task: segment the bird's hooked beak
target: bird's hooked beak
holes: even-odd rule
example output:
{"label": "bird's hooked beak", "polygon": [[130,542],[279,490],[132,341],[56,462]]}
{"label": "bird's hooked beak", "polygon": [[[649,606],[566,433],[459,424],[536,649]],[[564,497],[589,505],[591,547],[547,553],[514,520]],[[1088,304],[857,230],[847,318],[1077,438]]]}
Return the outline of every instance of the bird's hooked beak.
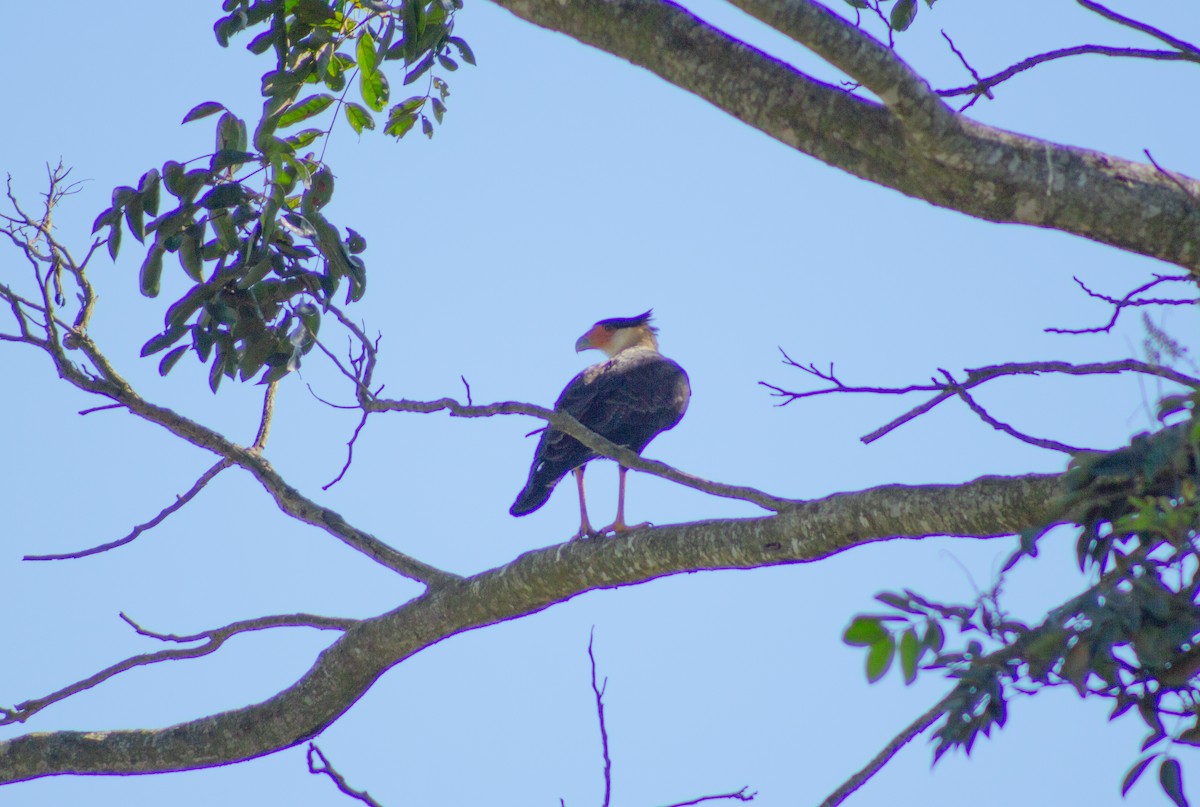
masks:
{"label": "bird's hooked beak", "polygon": [[596,345],[592,344],[591,340],[591,336],[595,328],[580,336],[575,345],[575,349],[577,353],[590,349],[596,348]]}

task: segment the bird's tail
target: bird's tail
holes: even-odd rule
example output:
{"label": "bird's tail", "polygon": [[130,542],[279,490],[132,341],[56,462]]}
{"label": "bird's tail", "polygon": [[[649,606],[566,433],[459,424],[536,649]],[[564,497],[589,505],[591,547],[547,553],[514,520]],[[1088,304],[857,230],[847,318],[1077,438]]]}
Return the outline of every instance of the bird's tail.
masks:
{"label": "bird's tail", "polygon": [[548,500],[558,480],[557,479],[549,481],[531,476],[525,487],[518,495],[509,512],[513,516],[523,516],[533,512],[542,507]]}

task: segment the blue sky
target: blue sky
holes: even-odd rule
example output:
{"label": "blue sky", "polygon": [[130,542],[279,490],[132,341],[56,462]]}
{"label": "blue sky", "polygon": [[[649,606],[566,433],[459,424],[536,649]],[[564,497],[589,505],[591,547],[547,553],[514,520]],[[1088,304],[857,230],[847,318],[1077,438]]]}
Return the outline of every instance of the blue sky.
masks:
{"label": "blue sky", "polygon": [[[590,358],[573,353],[574,340],[595,320],[655,308],[663,351],[689,370],[695,395],[686,418],[645,453],[701,476],[805,499],[887,483],[961,482],[982,474],[1060,471],[1062,457],[1011,441],[951,404],[867,447],[857,439],[916,403],[916,399],[826,397],[777,409],[758,381],[803,387],[807,380],[779,365],[778,346],[799,360],[835,365],[847,383],[908,385],[936,373],[1009,360],[1099,360],[1141,355],[1142,326],[1132,315],[1110,336],[1055,337],[1042,328],[1096,325],[1109,312],[1080,293],[1071,275],[1118,296],[1166,266],[1054,232],[988,224],[862,182],[797,153],[627,63],[526,24],[489,4],[469,1],[456,30],[472,44],[480,65],[453,73],[446,121],[432,141],[336,133],[327,153],[339,181],[330,217],[366,235],[370,294],[353,312],[383,337],[385,395],[420,399],[461,395],[464,375],[477,402],[514,399],[547,404]],[[861,654],[840,644],[841,630],[881,590],[909,587],[940,599],[967,598],[989,582],[1012,543],[940,539],[875,545],[808,566],[681,576],[634,588],[592,593],[533,617],[448,639],[389,672],[319,743],[351,782],[387,804],[599,804],[602,766],[585,650],[592,625],[606,695],[617,805],[659,804],[751,786],[764,806],[816,803],[947,689],[940,681],[864,683]],[[1,466],[7,662],[0,667],[0,703],[40,696],[130,654],[155,649],[116,617],[121,610],[156,631],[187,633],[258,615],[296,611],[363,617],[391,609],[418,590],[324,535],[286,520],[246,474],[225,473],[185,511],[124,549],[82,561],[32,566],[21,555],[79,548],[117,538],[185,491],[213,459],[122,413],[75,414],[96,402],[64,387],[41,355],[0,348],[9,461]],[[42,189],[43,163],[64,160],[86,184],[57,217],[59,237],[80,249],[114,185],[130,183],[149,167],[211,151],[211,122],[177,125],[188,108],[211,98],[253,118],[263,62],[212,40],[217,3],[101,5],[74,1],[9,9],[9,60],[16,70],[0,150],[17,192],[31,202]],[[514,520],[506,511],[525,478],[538,424],[518,417],[471,421],[409,414],[371,419],[346,480],[324,495],[319,488],[339,472],[355,417],[320,405],[307,391],[348,402],[349,392],[316,356],[282,386],[268,458],[293,484],[405,552],[463,575],[569,537],[578,523],[573,492],[565,485],[536,515]],[[1105,708],[1057,691],[1012,706],[1009,725],[966,759],[950,754],[933,771],[923,739],[904,751],[850,804],[1114,804],[1144,732],[1137,718],[1107,724]],[[1095,59],[1044,66],[1002,87],[971,114],[995,126],[1137,159],[1148,148],[1162,165],[1197,177],[1194,68]],[[3,732],[162,726],[256,701],[295,681],[329,638],[300,630],[238,637],[210,658],[131,672]],[[1067,2],[923,3],[899,51],[940,87],[967,81],[937,30],[945,29],[981,72],[992,72],[1037,51],[1089,41],[1148,46]],[[99,259],[91,272],[102,296],[92,334],[144,395],[250,442],[262,389],[227,385],[214,397],[190,357],[165,382],[136,354],[185,280],[169,269],[157,301],[136,293],[137,253],[129,241],[115,264]],[[307,775],[301,747],[236,767],[156,777],[54,777],[4,789],[11,804],[350,804],[328,782]],[[998,383],[978,396],[997,416],[1036,434],[1104,449],[1152,426],[1154,383],[1043,379]],[[630,474],[628,517],[660,523],[758,514],[756,509]],[[1081,585],[1066,534],[1007,585],[1012,610],[1032,619]],[[719,3],[687,4],[698,14],[831,81],[836,73]],[[1166,0],[1122,7],[1196,41],[1200,21]],[[588,472],[595,521],[606,524],[615,501],[615,468],[606,462]],[[1198,337],[1194,311],[1172,310],[1163,324],[1188,345]],[[1149,778],[1123,803],[1163,803]],[[0,273],[22,271],[12,252],[0,253]]]}

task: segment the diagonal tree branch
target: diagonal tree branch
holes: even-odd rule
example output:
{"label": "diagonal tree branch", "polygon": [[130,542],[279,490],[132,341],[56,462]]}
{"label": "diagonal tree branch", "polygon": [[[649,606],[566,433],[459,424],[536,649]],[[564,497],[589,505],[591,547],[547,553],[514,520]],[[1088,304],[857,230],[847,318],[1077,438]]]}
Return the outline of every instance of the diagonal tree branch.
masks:
{"label": "diagonal tree branch", "polygon": [[22,558],[26,561],[41,561],[77,559],[104,552],[130,543],[143,533],[159,525],[172,514],[180,510],[188,503],[222,471],[231,466],[230,460],[223,458],[202,474],[187,492],[176,497],[176,500],[159,512],[155,517],[144,523],[135,526],[131,532],[119,539],[78,551],[65,553],[38,555],[27,555]]}
{"label": "diagonal tree branch", "polygon": [[917,718],[886,744],[884,748],[859,771],[849,778],[822,802],[820,807],[837,807],[884,767],[895,755],[899,750],[928,729],[941,718],[957,691],[953,691]]}
{"label": "diagonal tree branch", "polygon": [[[1195,270],[1200,268],[1200,209],[1189,200],[1189,192],[1200,194],[1199,181],[1180,177],[1178,186],[1151,166],[989,127],[953,113],[912,114],[898,95],[895,108],[862,99],[845,90],[820,81],[724,33],[669,0],[493,0],[522,18],[633,62],[785,144],[854,175],[920,199],[982,219],[1056,229]],[[887,74],[880,49],[856,46],[864,35],[850,23],[809,0],[775,4],[780,16],[802,21],[805,31],[791,34],[858,80],[878,84]],[[903,75],[904,64],[893,55],[892,77]],[[906,98],[916,91],[909,83]]]}
{"label": "diagonal tree branch", "polygon": [[202,657],[215,652],[231,637],[240,633],[283,627],[308,627],[323,630],[349,630],[358,621],[301,614],[273,616],[240,621],[220,628],[189,636],[164,635],[146,631],[122,613],[122,618],[141,635],[175,643],[205,642],[197,647],[170,649],[134,656],[112,665],[82,680],[62,688],[46,696],[23,701],[11,708],[0,708],[0,726],[24,722],[47,707],[91,688],[121,673],[143,666],[169,661]]}
{"label": "diagonal tree branch", "polygon": [[458,633],[529,615],[588,591],[642,583],[672,574],[719,569],[741,569],[815,561],[854,547],[892,538],[937,535],[1000,537],[1045,522],[1062,487],[1059,475],[1031,475],[1022,477],[987,477],[958,486],[889,486],[803,503],[777,515],[751,519],[710,521],[648,529],[597,542],[570,542],[526,553],[504,566],[435,588],[391,612],[355,625],[321,654],[312,668],[295,684],[263,702],[162,729],[97,732],[67,731],[29,734],[0,743],[0,784],[59,774],[129,774],[204,768],[260,756],[310,740],[351,707],[384,672],[421,650]]}
{"label": "diagonal tree branch", "polygon": [[704,479],[678,470],[659,461],[644,459],[631,449],[614,443],[587,428],[567,413],[519,402],[499,402],[487,405],[464,405],[451,398],[444,398],[431,401],[416,401],[371,398],[363,401],[365,411],[386,411],[424,413],[448,411],[452,417],[474,418],[516,414],[536,417],[547,421],[552,427],[573,437],[601,456],[615,460],[625,467],[645,472],[720,497],[744,500],[774,512],[779,512],[795,504],[796,500],[777,497],[749,487],[729,485]]}
{"label": "diagonal tree branch", "polygon": [[1200,60],[1200,48],[1186,41],[1173,36],[1155,27],[1117,13],[1093,0],[1076,0],[1080,5],[1110,20],[1153,37],[1183,53],[1187,53]]}

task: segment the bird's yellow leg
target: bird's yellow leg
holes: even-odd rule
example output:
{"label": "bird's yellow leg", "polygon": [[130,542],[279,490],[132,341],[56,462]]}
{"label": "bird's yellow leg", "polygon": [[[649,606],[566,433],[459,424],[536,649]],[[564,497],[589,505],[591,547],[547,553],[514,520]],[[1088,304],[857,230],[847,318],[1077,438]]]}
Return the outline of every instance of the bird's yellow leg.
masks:
{"label": "bird's yellow leg", "polygon": [[650,526],[651,522],[645,522],[634,525],[627,525],[624,520],[625,487],[627,468],[619,465],[619,482],[617,516],[614,522],[598,531],[599,535],[617,534]]}
{"label": "bird's yellow leg", "polygon": [[591,527],[587,513],[584,483],[584,475],[586,464],[580,466],[572,471],[576,480],[580,506],[580,520],[581,522],[579,530],[570,540],[576,540],[595,537],[602,533],[595,530]]}

